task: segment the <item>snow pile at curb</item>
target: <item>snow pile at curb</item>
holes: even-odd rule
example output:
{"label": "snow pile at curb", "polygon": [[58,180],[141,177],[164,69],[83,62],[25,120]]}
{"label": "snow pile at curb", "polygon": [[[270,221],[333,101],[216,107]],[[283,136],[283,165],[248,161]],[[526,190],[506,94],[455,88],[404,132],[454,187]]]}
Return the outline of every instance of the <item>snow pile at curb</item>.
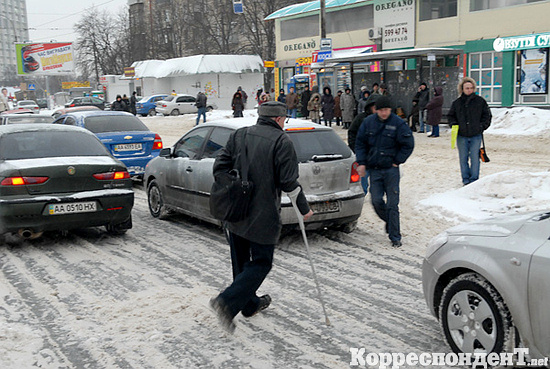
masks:
{"label": "snow pile at curb", "polygon": [[495,108],[491,109],[493,116],[491,125],[486,132],[487,134],[504,135],[523,135],[521,136],[548,134],[550,133],[550,111],[535,108],[525,107],[519,108]]}
{"label": "snow pile at curb", "polygon": [[550,172],[530,173],[518,170],[509,170],[484,177],[469,185],[459,189],[433,195],[419,202],[417,206],[433,213],[439,217],[443,217],[450,221],[460,222],[477,220],[489,217],[512,213],[518,213],[550,209]]}

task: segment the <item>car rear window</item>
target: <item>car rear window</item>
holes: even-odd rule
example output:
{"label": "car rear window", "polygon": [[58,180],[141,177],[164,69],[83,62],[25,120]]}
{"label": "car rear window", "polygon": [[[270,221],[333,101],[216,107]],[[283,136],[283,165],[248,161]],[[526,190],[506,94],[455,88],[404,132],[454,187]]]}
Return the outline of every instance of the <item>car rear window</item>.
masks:
{"label": "car rear window", "polygon": [[334,160],[344,158],[348,158],[352,155],[351,151],[341,138],[332,130],[307,130],[303,131],[289,131],[287,132],[293,143],[297,156],[299,162],[306,162],[314,159],[314,156],[327,156],[324,160],[328,160],[332,157]]}
{"label": "car rear window", "polygon": [[19,105],[24,106],[28,106],[35,105],[35,102],[31,101],[21,101],[20,100]]}
{"label": "car rear window", "polygon": [[13,117],[8,117],[7,120],[7,124],[16,124],[37,123],[50,123],[54,122],[52,117],[44,116],[15,116]]}
{"label": "car rear window", "polygon": [[95,133],[115,132],[136,131],[149,131],[149,129],[136,117],[128,115],[105,115],[103,116],[91,116],[85,118],[85,128]]}
{"label": "car rear window", "polygon": [[4,160],[32,159],[36,158],[53,157],[86,156],[105,156],[109,154],[103,144],[97,140],[94,136],[81,132],[53,131],[38,131],[33,131],[12,133],[4,135],[0,138],[0,158]]}

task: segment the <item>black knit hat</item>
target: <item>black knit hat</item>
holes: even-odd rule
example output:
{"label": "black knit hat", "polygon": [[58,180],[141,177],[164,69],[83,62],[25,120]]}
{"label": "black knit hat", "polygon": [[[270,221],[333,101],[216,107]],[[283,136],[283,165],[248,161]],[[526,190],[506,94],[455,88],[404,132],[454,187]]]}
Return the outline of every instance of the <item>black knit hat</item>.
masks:
{"label": "black knit hat", "polygon": [[275,101],[269,101],[264,103],[259,106],[258,111],[259,116],[273,117],[277,117],[281,116],[284,117],[287,115],[287,109],[286,105],[281,102]]}
{"label": "black knit hat", "polygon": [[375,104],[377,110],[385,108],[392,108],[392,103],[390,98],[386,96],[379,97]]}

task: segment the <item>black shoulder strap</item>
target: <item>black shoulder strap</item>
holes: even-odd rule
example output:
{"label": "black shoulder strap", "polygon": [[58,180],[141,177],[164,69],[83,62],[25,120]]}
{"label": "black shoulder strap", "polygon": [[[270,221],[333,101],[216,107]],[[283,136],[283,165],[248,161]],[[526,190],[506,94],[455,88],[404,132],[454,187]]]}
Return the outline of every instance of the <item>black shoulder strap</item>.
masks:
{"label": "black shoulder strap", "polygon": [[247,154],[246,140],[247,132],[247,128],[243,128],[243,135],[241,145],[241,168],[242,178],[244,181],[248,181],[248,168],[249,164]]}

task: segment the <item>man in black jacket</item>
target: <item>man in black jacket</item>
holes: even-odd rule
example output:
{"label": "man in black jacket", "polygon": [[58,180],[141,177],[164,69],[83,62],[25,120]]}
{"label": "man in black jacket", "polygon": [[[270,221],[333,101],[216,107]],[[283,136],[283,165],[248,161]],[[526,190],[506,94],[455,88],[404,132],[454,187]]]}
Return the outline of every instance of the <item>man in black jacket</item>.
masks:
{"label": "man in black jacket", "polygon": [[476,88],[476,84],[474,80],[466,76],[459,84],[458,89],[460,97],[453,102],[448,114],[449,123],[452,125],[458,125],[457,145],[459,153],[459,160],[463,184],[466,185],[475,181],[479,178],[480,160],[480,150],[483,131],[490,127],[492,116],[487,103],[482,97],[475,94]]}
{"label": "man in black jacket", "polygon": [[399,215],[399,186],[400,176],[399,165],[405,162],[412,153],[414,148],[414,140],[411,130],[403,120],[392,112],[391,98],[382,95],[375,103],[376,113],[366,118],[359,129],[355,143],[356,155],[358,166],[357,171],[360,176],[364,178],[368,169],[370,177],[370,188],[371,200],[375,211],[380,218],[386,222],[386,230],[394,248],[402,245],[401,239]]}
{"label": "man in black jacket", "polygon": [[[286,104],[272,101],[262,104],[259,108],[259,117],[256,125],[240,129],[231,135],[226,146],[216,159],[213,170],[215,176],[237,168],[241,172],[240,161],[242,142],[244,138],[249,165],[248,176],[254,187],[247,218],[236,223],[227,223],[228,239],[230,245],[234,282],[210,302],[224,327],[231,333],[234,329],[233,318],[240,312],[246,317],[250,317],[269,306],[271,299],[269,295],[258,297],[256,292],[269,272],[272,266],[274,248],[279,238],[282,226],[280,216],[281,191],[290,192],[299,187],[298,178],[298,160],[292,142],[283,129],[286,118]],[[313,213],[310,209],[304,194],[301,190],[296,201],[305,221],[309,219]]]}
{"label": "man in black jacket", "polygon": [[426,132],[428,134],[430,127],[427,123],[426,111],[425,110],[427,105],[429,101],[429,91],[427,87],[427,84],[423,82],[420,85],[417,92],[413,98],[418,99],[419,118],[420,128],[419,132],[422,133]]}

